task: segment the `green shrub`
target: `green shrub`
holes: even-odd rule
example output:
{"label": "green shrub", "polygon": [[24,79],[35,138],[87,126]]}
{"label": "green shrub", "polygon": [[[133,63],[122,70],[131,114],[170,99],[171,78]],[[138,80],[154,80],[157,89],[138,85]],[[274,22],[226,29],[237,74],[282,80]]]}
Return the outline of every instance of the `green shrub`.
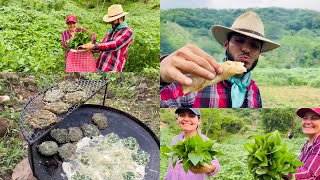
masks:
{"label": "green shrub", "polygon": [[319,88],[320,86],[320,78],[315,78],[317,79],[311,79],[309,83],[307,84],[310,86],[315,88]]}

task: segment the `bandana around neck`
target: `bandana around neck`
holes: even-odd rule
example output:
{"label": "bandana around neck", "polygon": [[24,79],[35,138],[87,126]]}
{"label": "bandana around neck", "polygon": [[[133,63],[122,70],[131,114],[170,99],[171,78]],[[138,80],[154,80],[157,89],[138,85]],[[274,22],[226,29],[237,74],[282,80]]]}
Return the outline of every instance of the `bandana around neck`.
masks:
{"label": "bandana around neck", "polygon": [[108,30],[108,33],[114,31],[112,30],[118,31],[118,30],[129,26],[127,24],[124,20],[124,22],[118,26],[114,29],[112,28]]}
{"label": "bandana around neck", "polygon": [[[232,108],[240,108],[242,105],[244,101],[246,92],[247,92],[247,88],[249,85],[251,81],[251,72],[247,73],[243,76],[240,78],[236,77],[232,77],[226,80],[232,83],[231,90],[231,94]],[[222,62],[226,62],[226,58],[224,58],[223,57]]]}

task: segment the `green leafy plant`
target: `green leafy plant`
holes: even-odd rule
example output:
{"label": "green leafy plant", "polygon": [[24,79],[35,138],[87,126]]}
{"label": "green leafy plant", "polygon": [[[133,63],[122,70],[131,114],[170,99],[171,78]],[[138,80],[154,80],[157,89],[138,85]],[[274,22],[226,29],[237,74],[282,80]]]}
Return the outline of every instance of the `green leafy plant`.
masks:
{"label": "green leafy plant", "polygon": [[214,144],[216,142],[212,140],[208,140],[204,141],[197,131],[195,136],[191,137],[187,137],[184,141],[177,139],[177,144],[172,146],[167,145],[163,148],[163,152],[168,156],[172,158],[172,164],[174,168],[178,160],[181,160],[182,165],[183,163],[183,168],[186,173],[187,173],[190,166],[192,165],[196,167],[204,166],[208,166],[210,165],[213,158],[213,156],[217,155],[220,153],[218,151],[214,149]]}
{"label": "green leafy plant", "polygon": [[74,37],[67,41],[67,45],[68,49],[76,49],[81,45],[92,42],[92,38],[90,33],[86,31],[79,31],[81,32],[76,32],[74,36]]}
{"label": "green leafy plant", "polygon": [[297,156],[289,151],[286,144],[282,143],[281,140],[280,134],[278,131],[274,131],[274,132],[263,135],[253,135],[255,139],[255,143],[245,143],[243,146],[249,153],[247,161],[249,170],[253,175],[255,179],[272,179],[279,180],[290,173],[294,173],[296,168],[304,164],[299,161]]}

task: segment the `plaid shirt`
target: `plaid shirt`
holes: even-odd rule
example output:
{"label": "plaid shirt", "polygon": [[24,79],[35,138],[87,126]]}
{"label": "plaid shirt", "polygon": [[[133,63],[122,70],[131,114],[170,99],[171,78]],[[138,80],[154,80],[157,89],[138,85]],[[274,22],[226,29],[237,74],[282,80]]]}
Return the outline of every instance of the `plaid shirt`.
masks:
{"label": "plaid shirt", "polygon": [[298,180],[320,180],[320,136],[318,136],[314,141],[312,145],[311,145],[308,150],[307,147],[308,142],[305,143],[302,149],[301,154],[299,157],[299,160],[304,163],[304,166],[300,167],[298,167],[296,171],[295,178]]}
{"label": "plaid shirt", "polygon": [[[175,82],[168,85],[163,86],[160,91],[160,96],[161,98],[160,103],[160,107],[164,108],[167,107],[171,108],[184,107],[207,108],[232,108],[231,89],[232,84],[227,81],[222,81],[213,86],[209,86],[197,92],[193,92],[183,96],[183,91],[181,86]],[[250,84],[247,88],[245,99],[243,103],[242,108],[261,108],[262,106],[261,98],[260,93],[258,87],[252,79]]]}
{"label": "plaid shirt", "polygon": [[[66,30],[62,32],[62,45],[65,50],[67,50],[67,44],[66,44],[68,40],[72,38],[72,36],[70,30]],[[92,38],[93,42],[91,43],[95,44],[96,42],[96,35],[93,33],[91,33]],[[76,28],[75,32],[79,32],[83,30],[86,31],[88,31],[84,28],[80,27],[81,28]]]}
{"label": "plaid shirt", "polygon": [[115,30],[109,31],[103,40],[102,43],[97,45],[97,49],[101,51],[97,60],[97,68],[101,70],[102,71],[110,71],[121,72],[125,64],[128,53],[128,48],[131,43],[133,40],[133,34],[130,28],[126,26],[125,27],[118,29],[116,28]]}

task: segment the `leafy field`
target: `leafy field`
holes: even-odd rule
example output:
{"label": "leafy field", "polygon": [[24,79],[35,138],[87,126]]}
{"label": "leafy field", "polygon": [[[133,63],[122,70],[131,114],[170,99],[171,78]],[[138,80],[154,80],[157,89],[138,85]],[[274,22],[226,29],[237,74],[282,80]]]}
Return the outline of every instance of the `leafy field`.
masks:
{"label": "leafy field", "polygon": [[[221,166],[221,168],[218,173],[214,177],[208,179],[229,180],[236,180],[240,179],[247,180],[251,180],[253,179],[252,175],[248,172],[247,162],[246,158],[248,154],[246,150],[243,148],[243,144],[247,142],[252,142],[254,141],[248,137],[253,134],[258,133],[257,131],[249,131],[244,134],[236,134],[229,137],[221,142],[220,143],[220,147],[217,149],[223,153],[223,155],[217,157]],[[290,140],[285,138],[282,138],[283,141],[291,145],[289,147],[295,154],[299,154],[304,142],[308,139],[304,137],[297,137],[299,138],[294,138]],[[160,128],[161,136],[161,147],[168,143],[171,144],[172,138],[175,134],[171,132],[169,128]],[[168,158],[162,155],[161,156],[160,164],[161,172],[161,178],[162,180],[167,170],[168,164]]]}
{"label": "leafy field", "polygon": [[306,86],[293,87],[289,86],[259,86],[262,97],[263,107],[266,108],[276,108],[274,107],[282,108],[291,107],[289,108],[298,107],[318,107],[319,105],[318,96],[320,93],[320,88],[314,88]]}
{"label": "leafy field", "polygon": [[[61,43],[61,35],[62,31],[67,29],[65,22],[66,16],[72,14],[76,15],[78,19],[78,27],[84,27],[97,35],[97,42],[101,42],[107,31],[112,26],[106,24],[102,19],[107,12],[107,8],[112,4],[117,2],[110,1],[102,6],[103,1],[72,1],[60,0],[56,1],[50,0],[47,1],[37,0],[24,1],[20,0],[15,1],[1,0],[0,15],[0,72],[49,72],[64,71],[65,58],[63,49]],[[125,18],[130,28],[132,28],[135,38],[129,49],[129,56],[123,71],[133,71],[137,72],[146,71],[155,71],[159,69],[160,41],[160,19],[159,0],[152,0],[144,1],[122,1],[124,10],[130,12]]]}
{"label": "leafy field", "polygon": [[[8,102],[5,102],[4,107],[5,111],[0,110],[0,125],[6,121],[9,125],[4,135],[0,135],[0,179],[9,180],[13,169],[23,158],[27,156],[27,144],[20,131],[19,124],[18,122],[22,105],[30,98],[39,92],[55,84],[64,80],[91,79],[100,79],[105,78],[109,80],[106,102],[105,106],[113,107],[128,113],[136,117],[149,127],[158,137],[160,136],[159,123],[159,107],[158,103],[159,97],[158,91],[159,87],[158,81],[159,73],[153,73],[94,73],[78,75],[73,73],[59,73],[0,73],[0,95],[8,95],[12,99]],[[102,90],[85,103],[94,104],[102,104],[104,95],[104,90]]]}

